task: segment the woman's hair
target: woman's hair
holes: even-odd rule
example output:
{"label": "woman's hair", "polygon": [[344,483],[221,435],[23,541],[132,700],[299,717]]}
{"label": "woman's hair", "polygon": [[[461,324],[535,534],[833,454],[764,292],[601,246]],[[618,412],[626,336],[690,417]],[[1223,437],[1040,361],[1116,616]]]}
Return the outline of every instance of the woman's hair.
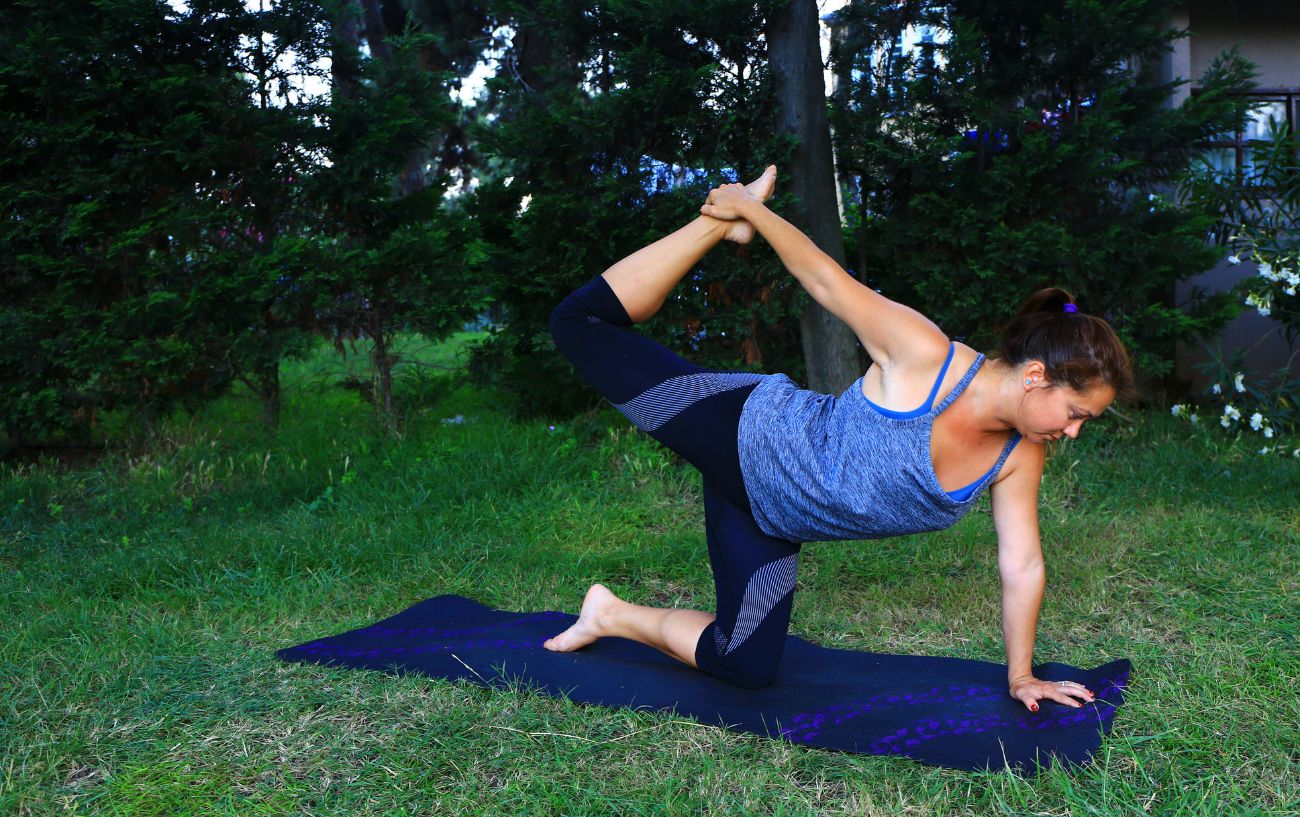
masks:
{"label": "woman's hair", "polygon": [[1115,389],[1117,401],[1131,400],[1136,394],[1132,365],[1128,352],[1111,327],[1104,319],[1077,311],[1072,294],[1060,288],[1045,288],[1033,294],[1024,304],[1015,318],[1002,328],[1000,358],[1009,365],[1018,366],[1033,359],[1044,363],[1048,380],[1055,384],[1068,385],[1081,394],[1102,383]]}

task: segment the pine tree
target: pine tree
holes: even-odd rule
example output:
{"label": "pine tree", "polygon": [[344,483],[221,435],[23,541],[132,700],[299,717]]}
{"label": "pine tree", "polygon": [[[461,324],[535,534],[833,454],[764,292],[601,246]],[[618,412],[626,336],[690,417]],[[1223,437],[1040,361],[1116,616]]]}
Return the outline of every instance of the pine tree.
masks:
{"label": "pine tree", "polygon": [[[1166,192],[1189,163],[1198,142],[1239,123],[1247,103],[1233,94],[1249,87],[1251,67],[1233,54],[1223,56],[1198,83],[1202,91],[1177,107],[1167,105],[1174,86],[1154,80],[1152,69],[1179,33],[1167,27],[1169,2],[1157,0],[1057,0],[1028,4],[1005,0],[958,0],[954,2],[854,3],[844,11],[835,58],[838,72],[858,79],[836,104],[837,155],[856,192],[852,230],[869,284],[933,317],[950,334],[990,349],[998,327],[1033,290],[1055,283],[1074,292],[1083,310],[1105,316],[1129,342],[1142,372],[1157,376],[1170,367],[1173,338],[1212,328],[1223,313],[1188,317],[1171,304],[1172,283],[1210,267],[1217,252],[1203,241],[1207,212],[1173,203]],[[909,25],[929,33],[910,53],[896,47]]]}

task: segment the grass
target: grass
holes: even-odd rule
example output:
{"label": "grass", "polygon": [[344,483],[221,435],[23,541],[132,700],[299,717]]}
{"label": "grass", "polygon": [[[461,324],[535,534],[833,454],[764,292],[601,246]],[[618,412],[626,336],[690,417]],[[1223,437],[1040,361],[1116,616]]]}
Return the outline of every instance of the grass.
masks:
{"label": "grass", "polygon": [[[274,649],[383,618],[431,594],[459,593],[505,609],[575,609],[587,584],[598,579],[641,604],[712,605],[696,477],[610,411],[563,424],[512,421],[496,396],[468,387],[455,370],[463,336],[444,346],[406,350],[430,366],[403,371],[398,390],[411,408],[404,436],[385,439],[355,391],[340,387],[354,363],[327,350],[285,368],[286,400],[279,435],[262,430],[258,404],[234,394],[199,415],[169,420],[149,444],[74,468],[45,460],[0,470],[0,814],[245,815],[587,814],[944,815],[1295,814],[1300,733],[1297,559],[1300,555],[1300,460],[1256,457],[1251,448],[1156,415],[1095,422],[1051,460],[1040,506],[1049,583],[1036,657],[1090,666],[1122,656],[1136,665],[1128,703],[1092,766],[1069,774],[1053,768],[1035,779],[929,768],[909,761],[824,752],[721,730],[672,716],[582,706],[528,692],[280,663]],[[929,536],[805,547],[792,629],[824,645],[1002,661],[993,527],[986,505],[953,529]]]}

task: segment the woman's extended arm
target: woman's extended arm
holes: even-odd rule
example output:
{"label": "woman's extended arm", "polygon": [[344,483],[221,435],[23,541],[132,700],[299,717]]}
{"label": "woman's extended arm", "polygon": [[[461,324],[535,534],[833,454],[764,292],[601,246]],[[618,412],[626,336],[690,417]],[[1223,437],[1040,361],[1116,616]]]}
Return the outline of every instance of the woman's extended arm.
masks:
{"label": "woman's extended arm", "polygon": [[850,327],[862,342],[873,361],[887,369],[892,363],[923,359],[942,358],[948,347],[948,339],[934,323],[915,310],[884,297],[854,279],[802,232],[770,210],[740,184],[722,186],[711,191],[707,203],[700,208],[702,214],[728,220],[744,218],[769,242],[787,268],[817,302]]}
{"label": "woman's extended arm", "polygon": [[1037,701],[1046,698],[1077,707],[1093,698],[1086,688],[1072,682],[1060,684],[1037,680],[1032,674],[1033,654],[1038,617],[1045,584],[1045,572],[1038,525],[1038,491],[1044,465],[1044,446],[1026,444],[1019,445],[1021,458],[1005,477],[994,484],[991,493],[994,521],[998,539],[998,560],[1002,591],[1002,627],[1008,663],[1008,681],[1010,694],[1032,710],[1038,710]]}

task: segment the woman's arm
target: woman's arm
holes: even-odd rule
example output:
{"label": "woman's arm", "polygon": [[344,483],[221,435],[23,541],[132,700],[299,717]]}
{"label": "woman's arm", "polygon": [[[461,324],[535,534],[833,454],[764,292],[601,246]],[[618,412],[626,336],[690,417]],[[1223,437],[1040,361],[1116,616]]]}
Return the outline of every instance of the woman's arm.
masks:
{"label": "woman's arm", "polygon": [[1002,591],[1002,627],[1008,663],[1008,681],[1010,694],[1037,712],[1037,701],[1046,698],[1077,707],[1082,705],[1075,699],[1091,701],[1093,696],[1086,688],[1072,682],[1062,684],[1040,681],[1032,675],[1033,654],[1038,618],[1045,585],[1045,574],[1038,523],[1038,492],[1044,465],[1044,446],[1023,442],[1018,448],[1018,460],[991,489],[994,521],[998,539],[998,560]]}
{"label": "woman's arm", "polygon": [[891,364],[942,358],[948,348],[948,339],[934,323],[914,309],[887,299],[854,279],[798,229],[766,208],[764,204],[745,190],[743,185],[722,185],[711,191],[707,203],[701,207],[701,214],[729,220],[742,218],[750,222],[775,250],[785,266],[817,302],[850,327],[861,341],[874,362],[887,369]]}

